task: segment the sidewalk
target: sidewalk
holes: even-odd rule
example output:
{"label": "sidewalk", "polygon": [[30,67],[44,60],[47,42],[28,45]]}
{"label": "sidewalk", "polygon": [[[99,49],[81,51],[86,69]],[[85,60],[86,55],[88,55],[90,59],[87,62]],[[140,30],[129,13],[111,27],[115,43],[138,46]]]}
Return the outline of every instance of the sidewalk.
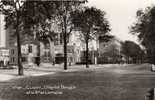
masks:
{"label": "sidewalk", "polygon": [[47,66],[39,66],[41,67],[34,66],[30,66],[32,67],[25,65],[24,66],[24,75],[23,76],[19,76],[18,73],[18,69],[17,68],[13,69],[0,69],[0,82],[3,82],[8,81],[12,79],[25,78],[25,77],[36,76],[40,76],[50,74],[55,74],[55,72],[50,70],[48,70],[50,69],[45,67]]}
{"label": "sidewalk", "polygon": [[42,64],[38,67],[39,66],[30,66],[24,65],[24,75],[22,76],[18,76],[18,71],[17,67],[16,69],[0,69],[0,82],[3,82],[8,81],[12,79],[25,78],[25,77],[36,76],[41,76],[50,74],[54,74],[60,72],[70,72],[81,71],[92,70],[91,68],[89,69],[85,68],[85,66],[83,65],[78,65],[68,66],[68,69],[66,70],[64,70],[63,65],[54,65],[54,66],[51,64]]}
{"label": "sidewalk", "polygon": [[8,81],[12,79],[16,79],[21,78],[33,76],[40,76],[49,74],[53,74],[56,72],[47,72],[43,71],[39,70],[41,71],[33,70],[31,68],[29,69],[24,69],[24,75],[23,76],[19,76],[18,74],[18,70],[16,69],[9,70],[3,69],[0,70],[0,82]]}

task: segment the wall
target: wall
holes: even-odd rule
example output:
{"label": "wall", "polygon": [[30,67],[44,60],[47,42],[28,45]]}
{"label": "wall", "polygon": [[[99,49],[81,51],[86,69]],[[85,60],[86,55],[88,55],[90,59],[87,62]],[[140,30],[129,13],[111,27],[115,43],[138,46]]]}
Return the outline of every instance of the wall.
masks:
{"label": "wall", "polygon": [[5,28],[4,15],[0,14],[0,47],[6,47],[6,39]]}

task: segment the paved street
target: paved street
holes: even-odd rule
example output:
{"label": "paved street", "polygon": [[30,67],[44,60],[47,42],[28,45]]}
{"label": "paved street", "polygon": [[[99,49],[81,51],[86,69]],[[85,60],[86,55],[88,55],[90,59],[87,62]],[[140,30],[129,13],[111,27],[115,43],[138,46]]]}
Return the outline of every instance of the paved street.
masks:
{"label": "paved street", "polygon": [[[25,76],[21,78],[16,78],[9,80],[0,82],[0,100],[145,100],[146,98],[147,93],[150,89],[155,87],[155,72],[151,72],[150,69],[150,65],[146,64],[143,64],[139,65],[95,65],[97,66],[91,65],[89,69],[87,69],[83,66],[70,66],[68,71],[63,71],[63,67],[59,66],[51,68],[51,67],[38,68],[28,69],[30,70],[34,70],[40,72],[40,71],[48,73],[49,74],[39,75]],[[4,75],[4,71],[0,70],[2,71]],[[29,72],[28,70],[27,68],[27,72]]]}

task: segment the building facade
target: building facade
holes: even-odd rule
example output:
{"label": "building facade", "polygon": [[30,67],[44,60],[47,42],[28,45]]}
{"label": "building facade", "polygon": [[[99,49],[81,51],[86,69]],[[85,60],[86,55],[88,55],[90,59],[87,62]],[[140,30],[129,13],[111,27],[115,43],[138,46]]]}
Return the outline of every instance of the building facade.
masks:
{"label": "building facade", "polygon": [[2,67],[6,66],[7,63],[8,65],[9,59],[9,48],[6,47],[6,33],[4,19],[4,15],[0,14],[0,67]]}
{"label": "building facade", "polygon": [[[49,42],[45,43],[35,40],[34,37],[30,37],[25,35],[23,40],[21,42],[21,46],[22,60],[23,64],[30,63],[36,63],[36,58],[39,57],[40,57],[41,64],[42,63],[56,63],[58,64],[63,63],[64,59],[63,46],[63,41],[62,43],[63,37],[59,34],[58,33],[58,38],[57,40],[52,42],[52,46]],[[7,38],[6,39],[6,47],[8,47],[9,51],[9,64],[13,65],[17,65],[17,47],[16,38],[11,35],[14,31],[11,27],[10,29],[7,29],[5,35],[6,33]],[[68,58],[68,63],[73,64],[75,64],[80,58],[80,50],[76,43],[72,42],[73,43],[70,43],[72,39],[71,38],[68,42],[67,48]],[[51,51],[55,53],[51,55]],[[39,56],[38,54],[39,51]]]}

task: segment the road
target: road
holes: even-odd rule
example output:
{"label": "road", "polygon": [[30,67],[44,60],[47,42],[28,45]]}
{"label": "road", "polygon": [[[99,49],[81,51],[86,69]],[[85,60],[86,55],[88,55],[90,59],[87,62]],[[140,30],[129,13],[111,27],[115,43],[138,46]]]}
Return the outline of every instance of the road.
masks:
{"label": "road", "polygon": [[64,71],[60,71],[54,74],[52,74],[41,76],[37,76],[21,78],[8,81],[4,82],[0,82],[0,100],[149,100],[147,99],[146,98],[147,92],[155,87],[155,72],[151,72],[150,69],[149,65],[145,64],[140,64],[142,65],[112,65],[108,66],[100,65],[95,65],[97,66],[92,65],[89,69],[83,69],[79,67],[76,67],[73,69],[77,69],[79,68],[79,70],[70,71],[66,72]]}

